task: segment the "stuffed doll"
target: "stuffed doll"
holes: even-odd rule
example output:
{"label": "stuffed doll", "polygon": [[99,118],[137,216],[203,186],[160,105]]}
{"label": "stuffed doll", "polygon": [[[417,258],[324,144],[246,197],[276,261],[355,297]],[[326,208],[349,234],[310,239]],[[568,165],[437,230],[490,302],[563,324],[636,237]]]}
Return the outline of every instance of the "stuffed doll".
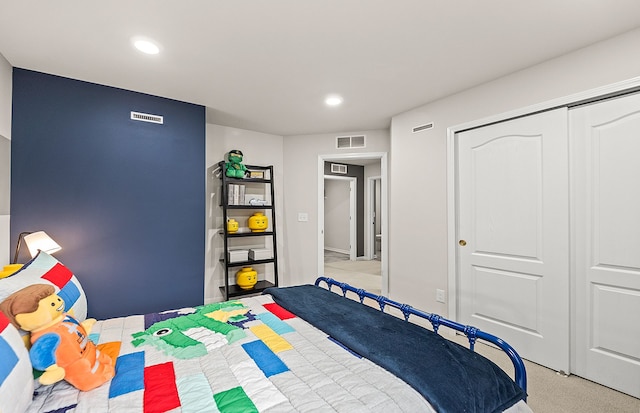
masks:
{"label": "stuffed doll", "polygon": [[225,163],[226,173],[226,177],[237,178],[243,178],[248,177],[250,173],[244,164],[242,164],[243,157],[243,153],[239,150],[231,150],[228,154],[228,162]]}
{"label": "stuffed doll", "polygon": [[40,383],[47,385],[52,384],[64,379],[78,389],[84,391],[93,389],[110,380],[115,374],[114,362],[111,358],[97,349],[95,344],[89,340],[88,335],[96,319],[88,319],[80,323],[64,311],[65,303],[56,293],[52,286],[44,284],[35,284],[24,288],[12,294],[0,304],[0,309],[11,321],[15,326],[31,333],[31,348],[29,352],[33,367],[44,372],[39,378]]}

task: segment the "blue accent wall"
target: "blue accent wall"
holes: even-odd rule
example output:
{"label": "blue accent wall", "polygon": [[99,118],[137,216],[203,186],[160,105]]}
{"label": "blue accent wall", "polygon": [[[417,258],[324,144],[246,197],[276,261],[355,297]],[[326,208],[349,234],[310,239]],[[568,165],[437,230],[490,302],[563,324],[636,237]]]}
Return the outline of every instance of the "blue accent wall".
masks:
{"label": "blue accent wall", "polygon": [[[54,256],[71,269],[79,279],[87,295],[89,316],[99,318],[146,313],[202,304],[204,292],[205,176],[205,108],[201,106],[22,69],[14,68],[11,161],[11,241],[14,246],[20,231],[44,230],[63,247]],[[163,115],[164,125],[130,120],[130,111]],[[22,253],[19,262],[25,262],[31,257]]]}

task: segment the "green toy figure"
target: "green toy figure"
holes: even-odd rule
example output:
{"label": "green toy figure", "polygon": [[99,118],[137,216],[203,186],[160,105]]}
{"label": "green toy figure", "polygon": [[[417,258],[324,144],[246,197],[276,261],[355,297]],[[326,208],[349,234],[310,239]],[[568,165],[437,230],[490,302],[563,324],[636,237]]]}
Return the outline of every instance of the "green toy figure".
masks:
{"label": "green toy figure", "polygon": [[225,165],[226,171],[226,176],[233,178],[244,178],[249,176],[249,172],[244,164],[242,164],[243,156],[242,151],[238,150],[231,150],[228,154],[228,161]]}

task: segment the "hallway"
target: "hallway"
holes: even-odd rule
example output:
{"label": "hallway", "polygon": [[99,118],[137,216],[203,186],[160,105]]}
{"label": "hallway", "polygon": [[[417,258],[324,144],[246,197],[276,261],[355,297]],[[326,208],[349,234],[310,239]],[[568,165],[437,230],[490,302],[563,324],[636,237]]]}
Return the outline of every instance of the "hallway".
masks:
{"label": "hallway", "polygon": [[374,294],[381,294],[381,262],[378,260],[362,260],[350,261],[348,255],[327,250],[324,250],[324,276],[332,278],[338,281],[347,283],[357,288],[362,288]]}

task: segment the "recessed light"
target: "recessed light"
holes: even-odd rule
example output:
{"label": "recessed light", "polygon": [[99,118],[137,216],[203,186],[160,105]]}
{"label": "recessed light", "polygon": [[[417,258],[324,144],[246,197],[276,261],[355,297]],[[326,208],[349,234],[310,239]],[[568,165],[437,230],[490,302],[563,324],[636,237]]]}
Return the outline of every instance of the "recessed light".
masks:
{"label": "recessed light", "polygon": [[140,39],[134,39],[133,43],[136,48],[140,51],[147,54],[158,54],[160,50],[159,46],[153,42],[148,40]]}
{"label": "recessed light", "polygon": [[337,95],[331,95],[327,97],[326,96],[325,103],[326,105],[331,106],[337,106],[343,103],[343,99],[341,96]]}

